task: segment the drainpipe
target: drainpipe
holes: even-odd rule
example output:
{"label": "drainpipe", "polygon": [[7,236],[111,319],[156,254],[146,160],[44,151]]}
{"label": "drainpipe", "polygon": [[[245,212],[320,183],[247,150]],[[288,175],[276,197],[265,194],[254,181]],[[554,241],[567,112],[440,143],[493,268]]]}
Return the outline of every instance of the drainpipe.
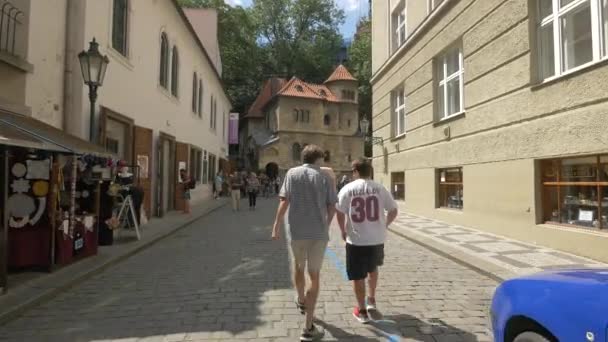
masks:
{"label": "drainpipe", "polygon": [[83,91],[82,75],[79,67],[76,63],[76,57],[78,52],[83,49],[84,39],[86,7],[86,1],[78,0],[66,0],[65,33],[64,66],[63,91],[63,105],[62,128],[66,132],[83,138],[82,120],[83,114],[83,101],[82,97]]}

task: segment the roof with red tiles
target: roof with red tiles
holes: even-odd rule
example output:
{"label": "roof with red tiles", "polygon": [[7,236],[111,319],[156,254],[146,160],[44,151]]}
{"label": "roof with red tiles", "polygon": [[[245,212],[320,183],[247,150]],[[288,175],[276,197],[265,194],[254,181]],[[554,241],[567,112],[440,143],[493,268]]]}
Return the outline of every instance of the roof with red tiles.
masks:
{"label": "roof with red tiles", "polygon": [[274,77],[267,80],[262,87],[262,88],[256,99],[251,106],[244,118],[263,118],[264,116],[263,109],[272,99],[283,87],[287,83],[287,79]]}
{"label": "roof with red tiles", "polygon": [[335,81],[356,81],[358,80],[354,77],[352,75],[347,69],[347,68],[342,65],[339,65],[330,76],[324,83],[334,82]]}
{"label": "roof with red tiles", "polygon": [[327,86],[305,82],[294,76],[278,93],[277,95],[282,96],[286,96],[306,98],[313,99],[323,100],[331,102],[341,102],[339,99]]}

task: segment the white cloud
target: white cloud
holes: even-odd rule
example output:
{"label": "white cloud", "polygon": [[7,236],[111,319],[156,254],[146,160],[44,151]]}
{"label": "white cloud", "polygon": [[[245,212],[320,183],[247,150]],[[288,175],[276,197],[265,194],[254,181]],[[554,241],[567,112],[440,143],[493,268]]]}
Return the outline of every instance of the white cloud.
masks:
{"label": "white cloud", "polygon": [[362,0],[337,0],[338,5],[342,8],[347,11],[354,11],[359,9]]}

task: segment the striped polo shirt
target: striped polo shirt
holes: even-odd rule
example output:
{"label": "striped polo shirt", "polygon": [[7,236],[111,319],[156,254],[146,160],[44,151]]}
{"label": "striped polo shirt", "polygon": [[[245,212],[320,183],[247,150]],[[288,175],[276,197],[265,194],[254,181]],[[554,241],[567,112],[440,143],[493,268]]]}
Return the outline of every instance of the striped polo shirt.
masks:
{"label": "striped polo shirt", "polygon": [[321,171],[320,167],[312,164],[306,164],[290,169],[286,175],[279,196],[287,199],[289,203],[286,226],[292,240],[329,240],[329,222],[327,222],[327,206],[334,206],[337,201],[336,191],[327,175]]}

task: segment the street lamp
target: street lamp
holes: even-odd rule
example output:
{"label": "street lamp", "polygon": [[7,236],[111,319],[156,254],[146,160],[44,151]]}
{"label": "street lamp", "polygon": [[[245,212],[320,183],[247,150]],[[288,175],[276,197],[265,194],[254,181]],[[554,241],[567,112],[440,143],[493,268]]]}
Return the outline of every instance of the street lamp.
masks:
{"label": "street lamp", "polygon": [[370,143],[373,145],[378,145],[382,146],[384,141],[382,137],[374,137],[369,135],[370,129],[370,121],[365,118],[363,118],[360,122],[361,132],[365,137],[365,141],[366,143]]}
{"label": "street lamp", "polygon": [[109,60],[107,56],[101,55],[98,48],[99,46],[94,37],[90,44],[88,51],[82,51],[78,56],[84,81],[85,85],[89,86],[90,112],[90,131],[89,138],[91,142],[96,143],[95,130],[95,103],[97,99],[97,88],[103,85],[104,78]]}

